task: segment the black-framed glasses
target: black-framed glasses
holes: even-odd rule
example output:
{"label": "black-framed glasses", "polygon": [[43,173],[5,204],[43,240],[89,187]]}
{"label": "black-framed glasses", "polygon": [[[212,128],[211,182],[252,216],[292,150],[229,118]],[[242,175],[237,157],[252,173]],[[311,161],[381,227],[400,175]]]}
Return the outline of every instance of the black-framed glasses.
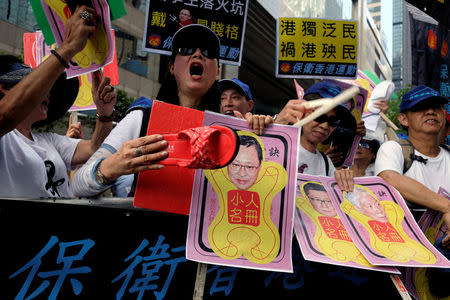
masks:
{"label": "black-framed glasses", "polygon": [[177,53],[178,53],[181,55],[186,56],[191,55],[195,53],[197,49],[200,49],[201,53],[206,57],[210,59],[214,59],[218,57],[218,53],[215,51],[211,49],[200,47],[182,47],[177,49]]}
{"label": "black-framed glasses", "polygon": [[330,116],[325,115],[321,115],[314,120],[319,123],[323,123],[327,122],[330,127],[335,127],[339,126],[339,125],[341,121],[338,117],[334,116],[328,117]]}

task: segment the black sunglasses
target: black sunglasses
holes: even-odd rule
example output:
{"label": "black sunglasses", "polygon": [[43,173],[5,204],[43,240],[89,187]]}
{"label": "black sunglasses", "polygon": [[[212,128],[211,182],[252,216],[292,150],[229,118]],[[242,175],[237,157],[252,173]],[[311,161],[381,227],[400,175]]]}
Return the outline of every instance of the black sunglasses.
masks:
{"label": "black sunglasses", "polygon": [[370,149],[371,148],[370,144],[366,141],[362,140],[360,140],[359,145],[359,147],[367,149]]}
{"label": "black sunglasses", "polygon": [[185,56],[191,55],[196,52],[197,49],[200,49],[201,53],[206,57],[210,59],[214,59],[218,57],[218,53],[217,53],[211,49],[200,47],[184,47],[176,49],[179,54]]}
{"label": "black sunglasses", "polygon": [[410,108],[409,110],[413,112],[423,111],[429,109],[441,109],[445,106],[444,105],[442,102],[438,101],[423,101],[419,103]]}
{"label": "black sunglasses", "polygon": [[321,123],[327,122],[330,127],[335,127],[339,126],[339,125],[341,121],[338,117],[334,116],[329,117],[325,115],[321,115],[315,119],[316,122]]}

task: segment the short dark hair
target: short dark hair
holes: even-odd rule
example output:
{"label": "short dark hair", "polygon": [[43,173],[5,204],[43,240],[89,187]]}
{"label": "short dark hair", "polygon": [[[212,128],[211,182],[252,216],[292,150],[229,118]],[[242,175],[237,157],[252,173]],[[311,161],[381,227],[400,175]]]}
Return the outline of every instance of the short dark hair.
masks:
{"label": "short dark hair", "polygon": [[309,191],[313,190],[318,191],[320,191],[327,192],[323,185],[318,183],[310,182],[309,182],[305,184],[303,188],[306,196],[308,196]]}
{"label": "short dark hair", "polygon": [[240,146],[250,147],[253,146],[256,148],[257,153],[259,162],[261,163],[263,159],[262,148],[258,141],[253,137],[251,136],[245,135],[241,135],[239,136],[240,142]]}

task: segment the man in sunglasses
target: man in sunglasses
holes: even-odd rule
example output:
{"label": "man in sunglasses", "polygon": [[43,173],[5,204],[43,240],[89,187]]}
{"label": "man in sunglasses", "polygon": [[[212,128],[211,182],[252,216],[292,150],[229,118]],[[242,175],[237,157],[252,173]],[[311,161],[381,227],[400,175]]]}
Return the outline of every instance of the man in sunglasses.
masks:
{"label": "man in sunglasses", "polygon": [[354,162],[350,169],[353,171],[354,178],[355,177],[374,176],[374,164],[380,144],[378,140],[373,137],[373,133],[371,133],[369,137],[369,133],[365,138],[360,140],[356,153],[355,152]]}
{"label": "man in sunglasses", "polygon": [[[410,144],[415,149],[411,155],[412,163],[409,169],[404,170],[404,158],[401,145],[394,141],[385,142],[379,149],[375,165],[375,173],[397,189],[408,202],[408,205],[429,208],[442,213],[445,224],[450,225],[450,201],[438,193],[440,186],[450,192],[450,152],[438,144],[439,135],[445,123],[445,118],[443,105],[448,102],[447,98],[442,96],[436,91],[426,86],[422,85],[411,90],[402,97],[398,119],[402,126],[407,129]],[[448,235],[443,241],[444,247],[450,247],[450,236]]]}
{"label": "man in sunglasses", "polygon": [[[299,172],[311,175],[317,175],[334,176],[335,168],[331,160],[327,156],[316,149],[319,144],[329,138],[333,131],[338,127],[342,120],[354,119],[347,107],[342,104],[303,126],[302,129],[299,148]],[[342,92],[340,87],[330,82],[322,81],[313,85],[305,92],[304,99],[308,101],[323,98],[333,98]],[[308,116],[311,112],[306,112],[304,117]]]}

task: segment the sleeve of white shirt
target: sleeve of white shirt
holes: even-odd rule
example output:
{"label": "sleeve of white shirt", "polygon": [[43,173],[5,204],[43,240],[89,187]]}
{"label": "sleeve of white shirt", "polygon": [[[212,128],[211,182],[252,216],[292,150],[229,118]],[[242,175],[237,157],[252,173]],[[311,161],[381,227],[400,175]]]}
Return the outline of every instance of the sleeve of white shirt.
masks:
{"label": "sleeve of white shirt", "polygon": [[70,170],[72,169],[72,161],[76,148],[78,144],[81,140],[79,139],[70,138],[66,136],[61,135],[52,133],[52,134],[45,136],[50,138],[52,143],[60,155],[63,160],[65,164],[67,169]]}
{"label": "sleeve of white shirt", "polygon": [[394,141],[388,141],[383,143],[379,149],[377,153],[375,164],[375,175],[379,175],[382,171],[389,170],[395,171],[400,174],[403,174],[403,168],[404,160],[400,144]]}
{"label": "sleeve of white shirt", "polygon": [[327,155],[326,157],[328,161],[329,168],[329,172],[328,172],[327,176],[332,177],[334,177],[334,174],[336,170],[334,165],[330,158]]}
{"label": "sleeve of white shirt", "polygon": [[105,185],[98,182],[95,176],[98,166],[100,162],[114,153],[121,148],[124,142],[138,138],[139,136],[142,120],[143,112],[140,110],[134,110],[125,116],[111,132],[100,147],[91,157],[75,174],[72,184],[72,188],[75,195],[81,197],[87,197],[96,195],[108,189],[111,185]]}

